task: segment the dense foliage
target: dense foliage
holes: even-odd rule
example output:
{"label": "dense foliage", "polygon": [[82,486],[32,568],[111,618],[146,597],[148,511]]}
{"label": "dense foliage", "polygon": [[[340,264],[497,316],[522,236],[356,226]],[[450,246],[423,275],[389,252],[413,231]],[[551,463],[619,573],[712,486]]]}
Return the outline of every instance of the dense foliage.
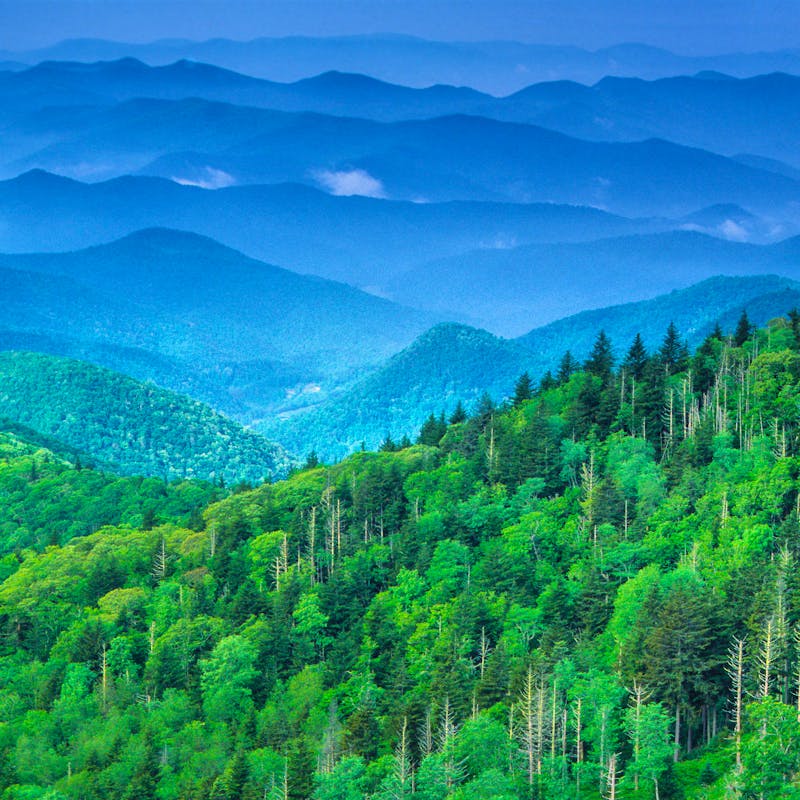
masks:
{"label": "dense foliage", "polygon": [[195,478],[228,482],[259,481],[287,473],[291,461],[282,449],[195,400],[84,362],[34,353],[2,352],[0,356],[0,415],[58,440],[126,473],[156,476],[165,480]]}
{"label": "dense foliage", "polygon": [[109,525],[128,525],[147,530],[167,519],[189,528],[203,527],[202,512],[207,505],[227,493],[219,487],[194,481],[167,483],[158,478],[124,477],[86,467],[77,454],[67,461],[41,446],[38,436],[27,431],[8,432],[9,425],[0,422],[0,497],[0,557],[15,553],[5,564],[14,564],[20,552],[27,549],[43,550],[48,545],[64,544],[75,536],[87,535]]}
{"label": "dense foliage", "polygon": [[[200,524],[188,525],[164,506],[153,528],[128,518],[41,551],[37,538],[2,562],[6,577],[0,588],[0,783],[7,798],[290,798],[510,800],[517,798],[789,798],[800,793],[800,754],[797,560],[800,556],[798,406],[800,399],[800,317],[795,314],[755,333],[744,316],[731,336],[713,333],[691,357],[673,325],[655,354],[637,339],[617,369],[608,338],[600,334],[586,363],[568,359],[537,388],[523,375],[509,404],[497,409],[486,397],[466,420],[460,409],[449,426],[434,416],[424,426],[423,442],[404,448],[387,439],[381,452],[356,454],[336,466],[313,465],[283,481],[230,495],[206,507]],[[35,492],[43,478],[30,472],[30,454],[7,453],[8,462]],[[46,505],[75,477],[66,467],[41,498]]]}

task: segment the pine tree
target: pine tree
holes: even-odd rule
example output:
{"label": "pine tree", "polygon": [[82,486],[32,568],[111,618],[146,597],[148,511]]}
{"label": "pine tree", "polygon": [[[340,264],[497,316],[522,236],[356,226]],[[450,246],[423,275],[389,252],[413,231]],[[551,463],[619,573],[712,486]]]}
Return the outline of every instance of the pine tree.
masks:
{"label": "pine tree", "polygon": [[438,446],[439,442],[446,432],[447,428],[443,412],[438,419],[432,412],[422,426],[419,434],[417,438],[417,443],[430,446]]}
{"label": "pine tree", "polygon": [[614,360],[611,343],[605,332],[601,330],[596,339],[592,349],[588,358],[584,365],[586,371],[602,379],[604,383],[610,380],[614,363]]}
{"label": "pine tree", "polygon": [[677,328],[673,322],[670,322],[661,347],[659,350],[660,359],[668,374],[672,374],[683,371],[686,367],[688,362],[688,347],[681,339]]}
{"label": "pine tree", "polygon": [[647,363],[648,356],[642,339],[641,334],[637,333],[622,365],[626,376],[631,377],[638,381],[642,379]]}
{"label": "pine tree", "polygon": [[480,430],[484,429],[493,416],[496,410],[496,406],[490,395],[484,391],[478,402],[474,417]]}
{"label": "pine tree", "polygon": [[788,312],[788,317],[795,340],[795,345],[800,344],[800,311],[795,307]]}
{"label": "pine tree", "polygon": [[449,419],[449,424],[454,425],[459,424],[466,421],[467,417],[466,411],[461,400],[459,400],[454,410]]}
{"label": "pine tree", "polygon": [[529,373],[526,371],[520,376],[515,385],[515,388],[513,400],[513,406],[517,407],[526,401],[531,399],[532,395],[532,382]]}
{"label": "pine tree", "polygon": [[393,440],[390,434],[388,432],[385,438],[378,449],[382,452],[396,452],[398,448],[397,444]]}
{"label": "pine tree", "polygon": [[559,384],[563,384],[567,382],[572,374],[578,370],[579,366],[569,350],[564,353],[560,362],[556,377],[556,379]]}
{"label": "pine tree", "polygon": [[753,332],[753,327],[749,320],[746,310],[743,310],[734,333],[733,341],[735,346],[740,347],[744,345],[749,339]]}
{"label": "pine tree", "polygon": [[550,370],[547,370],[542,377],[540,381],[539,386],[540,391],[547,391],[554,388],[559,384],[556,378],[555,378]]}
{"label": "pine tree", "polygon": [[144,752],[141,760],[128,785],[124,796],[125,800],[155,800],[160,771],[159,758],[159,750],[156,746],[151,730],[144,730],[143,735]]}

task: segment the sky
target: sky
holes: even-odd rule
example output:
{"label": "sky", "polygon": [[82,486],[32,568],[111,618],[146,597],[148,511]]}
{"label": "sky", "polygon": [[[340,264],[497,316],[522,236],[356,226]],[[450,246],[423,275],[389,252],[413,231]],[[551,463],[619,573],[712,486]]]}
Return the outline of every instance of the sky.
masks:
{"label": "sky", "polygon": [[800,0],[0,0],[0,48],[13,51],[42,47],[67,38],[95,37],[130,42],[144,42],[162,38],[205,39],[219,37],[246,40],[261,36],[366,34],[380,32],[402,33],[443,40],[513,39],[546,44],[570,44],[592,49],[633,40],[659,46],[684,54],[710,54],[800,47]]}

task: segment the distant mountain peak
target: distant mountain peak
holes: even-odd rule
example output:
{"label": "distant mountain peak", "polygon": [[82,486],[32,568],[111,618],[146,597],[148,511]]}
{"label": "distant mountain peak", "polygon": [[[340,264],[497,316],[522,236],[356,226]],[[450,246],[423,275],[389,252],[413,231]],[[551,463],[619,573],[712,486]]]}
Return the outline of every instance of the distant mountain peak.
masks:
{"label": "distant mountain peak", "polygon": [[278,270],[282,272],[281,268],[262,262],[255,261],[239,251],[207,236],[190,231],[173,228],[156,226],[141,229],[109,242],[73,252],[82,253],[107,253],[110,261],[119,256],[128,257],[132,256],[141,261],[168,258],[188,259],[195,264],[212,261],[242,264],[252,264],[258,266],[264,274]]}
{"label": "distant mountain peak", "polygon": [[126,243],[160,245],[189,245],[196,246],[200,244],[209,248],[214,247],[230,251],[233,250],[207,236],[190,231],[158,226],[154,226],[135,231],[119,239],[114,243]]}
{"label": "distant mountain peak", "polygon": [[299,87],[316,86],[332,88],[360,88],[364,87],[377,88],[397,88],[393,85],[364,74],[334,70],[329,70],[314,76],[299,80],[294,85]]}
{"label": "distant mountain peak", "polygon": [[25,71],[29,74],[60,72],[87,73],[106,72],[110,74],[135,71],[145,71],[151,69],[148,65],[133,56],[126,56],[121,58],[112,60],[101,60],[89,62],[52,60],[44,61]]}
{"label": "distant mountain peak", "polygon": [[6,181],[8,184],[35,188],[39,187],[44,188],[63,187],[70,186],[83,185],[81,182],[40,168],[34,168]]}

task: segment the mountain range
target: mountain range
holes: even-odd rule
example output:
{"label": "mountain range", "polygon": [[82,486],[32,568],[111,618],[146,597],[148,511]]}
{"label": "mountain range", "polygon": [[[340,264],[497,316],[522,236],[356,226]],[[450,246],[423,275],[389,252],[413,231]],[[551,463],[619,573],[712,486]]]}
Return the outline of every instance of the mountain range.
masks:
{"label": "mountain range", "polygon": [[465,85],[497,95],[508,94],[537,81],[566,80],[593,83],[608,75],[655,78],[713,70],[741,77],[777,71],[800,73],[800,53],[796,50],[699,56],[685,56],[640,43],[625,43],[593,51],[571,46],[540,45],[510,41],[443,42],[392,34],[377,34],[369,36],[356,36],[260,38],[245,42],[217,39],[200,42],[173,39],[142,44],[93,39],[72,39],[44,48],[23,52],[0,52],[0,60],[10,61],[10,67],[49,60],[96,61],[134,57],[152,65],[165,65],[181,59],[209,63],[232,70],[278,81],[292,81],[331,70],[361,73],[387,81],[423,87],[435,84]]}
{"label": "mountain range", "polygon": [[637,77],[605,77],[589,85],[565,80],[533,83],[503,98],[465,87],[440,85],[418,88],[385,82],[362,74],[331,71],[287,83],[259,79],[210,65],[183,60],[154,68],[130,57],[110,62],[46,62],[21,71],[0,71],[0,119],[12,125],[11,152],[27,142],[29,149],[59,140],[71,145],[76,137],[95,137],[99,147],[116,126],[120,139],[134,114],[141,114],[143,146],[169,106],[130,104],[133,100],[179,101],[191,98],[251,108],[234,110],[202,105],[194,113],[205,113],[205,126],[190,126],[185,116],[193,111],[187,104],[176,106],[172,135],[183,137],[184,144],[175,150],[187,149],[186,136],[202,141],[211,125],[217,133],[245,141],[252,126],[280,124],[280,117],[254,114],[256,109],[397,122],[460,114],[540,126],[578,138],[600,141],[637,141],[656,137],[730,156],[742,155],[784,161],[800,168],[800,152],[791,132],[800,122],[800,77],[778,71],[740,79],[717,71],[647,80]]}
{"label": "mountain range", "polygon": [[[454,201],[539,202],[593,206],[627,216],[681,216],[713,204],[735,203],[775,219],[796,222],[800,185],[789,169],[764,168],[764,162],[748,162],[654,138],[637,141],[579,139],[541,126],[464,114],[388,123],[318,114],[280,112],[190,98],[177,100],[135,99],[108,108],[46,109],[6,127],[5,134],[14,144],[7,149],[3,173],[8,177],[36,167],[82,179],[106,179],[137,172],[213,189],[240,184],[306,183],[337,195],[355,194],[421,203]],[[779,147],[764,147],[744,136],[741,145],[764,159]],[[796,121],[787,111],[786,128],[792,130]],[[799,92],[787,104],[795,110]],[[775,120],[777,130],[783,130],[780,119]]]}
{"label": "mountain range", "polygon": [[0,184],[0,252],[67,251],[107,242],[150,226],[192,231],[213,238],[248,255],[301,273],[310,273],[364,287],[379,283],[420,263],[476,249],[501,248],[532,242],[587,241],[610,236],[669,229],[676,224],[665,220],[625,219],[593,208],[539,204],[485,203],[419,203],[390,201],[363,197],[337,197],[310,187],[291,185],[229,187],[212,191],[159,178],[130,176],[96,184],[83,183],[36,170]]}
{"label": "mountain range", "polygon": [[[9,306],[0,329],[0,346],[9,350],[33,350],[81,359],[199,398],[297,451],[310,449],[302,443],[311,442],[325,454],[345,452],[363,439],[372,444],[388,430],[397,435],[415,431],[430,412],[462,402],[473,403],[480,390],[501,398],[523,370],[540,377],[568,347],[582,358],[601,327],[623,342],[639,330],[652,342],[672,319],[693,336],[751,303],[762,321],[790,309],[800,257],[800,238],[766,246],[728,242],[692,231],[606,239],[583,244],[538,245],[469,255],[402,275],[394,287],[408,304],[399,304],[330,280],[298,274],[251,259],[199,234],[148,228],[109,244],[72,252],[0,255],[0,282]],[[506,336],[535,329],[515,342],[460,325],[431,326],[454,317],[478,318]],[[695,279],[723,272],[748,278],[722,278],[685,290]],[[650,298],[644,303],[597,309],[629,297]],[[565,309],[596,309],[562,319]]]}

